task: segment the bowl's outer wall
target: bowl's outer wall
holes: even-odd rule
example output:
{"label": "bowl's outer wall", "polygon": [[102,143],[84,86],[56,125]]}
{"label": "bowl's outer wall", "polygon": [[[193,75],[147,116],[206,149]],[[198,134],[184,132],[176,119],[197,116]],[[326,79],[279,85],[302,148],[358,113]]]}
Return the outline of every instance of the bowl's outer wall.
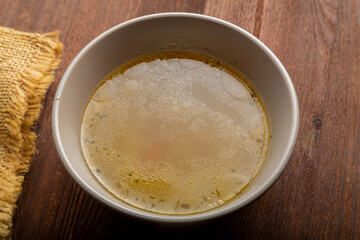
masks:
{"label": "bowl's outer wall", "polygon": [[[55,97],[53,112],[53,128],[55,141],[60,155],[66,167],[70,173],[79,184],[99,200],[116,209],[130,214],[153,220],[168,221],[187,221],[205,219],[223,214],[245,205],[255,199],[269,188],[278,177],[286,166],[296,139],[298,127],[298,108],[296,94],[289,77],[278,59],[259,41],[245,31],[233,25],[214,18],[193,14],[158,14],[133,20],[117,26],[109,30],[94,40],[80,52],[69,67],[62,79]],[[243,193],[233,201],[215,210],[199,214],[178,217],[154,214],[139,210],[128,205],[117,199],[100,185],[89,170],[81,153],[80,140],[80,127],[82,115],[91,94],[106,75],[125,62],[142,55],[165,50],[177,50],[194,51],[213,56],[237,68],[247,76],[260,95],[267,109],[271,124],[272,137],[268,158],[257,177]]]}

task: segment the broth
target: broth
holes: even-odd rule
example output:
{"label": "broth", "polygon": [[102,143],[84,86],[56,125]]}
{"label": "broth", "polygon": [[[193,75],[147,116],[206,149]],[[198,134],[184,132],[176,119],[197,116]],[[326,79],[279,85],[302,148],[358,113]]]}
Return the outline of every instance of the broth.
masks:
{"label": "broth", "polygon": [[199,213],[222,205],[242,192],[258,173],[266,157],[270,139],[270,130],[265,108],[254,90],[240,73],[213,58],[196,53],[182,52],[163,52],[141,57],[122,65],[105,79],[93,94],[84,112],[81,129],[81,145],[84,156],[89,167],[99,182],[109,191],[123,201],[138,208],[157,213],[174,215]]}

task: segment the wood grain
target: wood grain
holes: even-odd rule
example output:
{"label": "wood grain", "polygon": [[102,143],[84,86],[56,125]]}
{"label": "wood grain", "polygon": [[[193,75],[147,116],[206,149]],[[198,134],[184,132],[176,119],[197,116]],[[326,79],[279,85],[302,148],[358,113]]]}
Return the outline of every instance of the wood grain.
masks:
{"label": "wood grain", "polygon": [[[354,0],[293,0],[211,1],[174,1],[166,0],[154,1],[128,0],[114,1],[66,0],[62,1],[52,0],[25,1],[19,0],[0,0],[0,25],[30,32],[47,32],[59,29],[65,47],[62,62],[56,74],[56,81],[48,91],[41,116],[36,128],[37,134],[37,153],[26,179],[14,221],[14,239],[93,239],[132,238],[140,237],[144,232],[148,236],[165,237],[175,233],[178,238],[198,237],[202,239],[360,239],[360,185],[359,181],[360,171],[360,130],[360,1]],[[299,137],[292,157],[286,169],[274,186],[254,203],[220,219],[198,225],[176,227],[155,225],[139,221],[117,213],[97,202],[74,182],[64,168],[56,152],[51,131],[51,108],[55,92],[61,77],[73,58],[86,44],[103,31],[126,20],[146,14],[170,11],[180,11],[201,13],[221,18],[237,25],[252,33],[267,45],[280,59],[288,71],[294,83],[298,96],[301,115]]]}

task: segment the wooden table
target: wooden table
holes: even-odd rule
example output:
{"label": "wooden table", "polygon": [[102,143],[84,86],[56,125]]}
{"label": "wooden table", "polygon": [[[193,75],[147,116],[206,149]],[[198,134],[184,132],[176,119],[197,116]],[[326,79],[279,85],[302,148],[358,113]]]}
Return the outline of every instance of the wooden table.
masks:
{"label": "wooden table", "polygon": [[[145,233],[149,236],[165,237],[171,234],[181,238],[197,237],[204,239],[360,239],[360,92],[360,0],[305,0],[181,1],[134,1],[44,0],[0,0],[0,25],[30,32],[45,32],[60,30],[65,52],[56,75],[56,80],[47,93],[43,110],[36,128],[37,135],[37,152],[25,181],[14,220],[14,239],[110,239],[114,238],[133,239]],[[51,111],[54,94],[63,73],[76,54],[97,35],[109,28],[126,20],[146,14],[170,11],[180,11],[201,13],[221,18],[242,27],[263,41],[281,60],[293,80],[298,96],[300,108],[300,129],[297,143],[291,159],[285,171],[273,187],[255,202],[244,208],[222,218],[205,224],[173,228],[148,224],[117,213],[96,201],[73,181],[63,166],[55,149],[51,131]]]}

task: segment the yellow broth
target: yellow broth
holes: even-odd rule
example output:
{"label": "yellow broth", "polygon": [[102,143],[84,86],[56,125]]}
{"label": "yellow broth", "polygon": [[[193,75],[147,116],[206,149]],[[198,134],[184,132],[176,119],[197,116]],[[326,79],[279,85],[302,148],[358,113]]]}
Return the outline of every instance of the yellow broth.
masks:
{"label": "yellow broth", "polygon": [[245,78],[237,71],[213,58],[195,53],[181,52],[163,52],[141,57],[121,66],[106,78],[93,94],[84,112],[81,128],[81,147],[88,166],[101,184],[109,191],[123,201],[138,208],[162,214],[178,215],[199,213],[220,206],[240,194],[258,173],[266,157],[270,139],[270,130],[265,108],[254,90]]}

